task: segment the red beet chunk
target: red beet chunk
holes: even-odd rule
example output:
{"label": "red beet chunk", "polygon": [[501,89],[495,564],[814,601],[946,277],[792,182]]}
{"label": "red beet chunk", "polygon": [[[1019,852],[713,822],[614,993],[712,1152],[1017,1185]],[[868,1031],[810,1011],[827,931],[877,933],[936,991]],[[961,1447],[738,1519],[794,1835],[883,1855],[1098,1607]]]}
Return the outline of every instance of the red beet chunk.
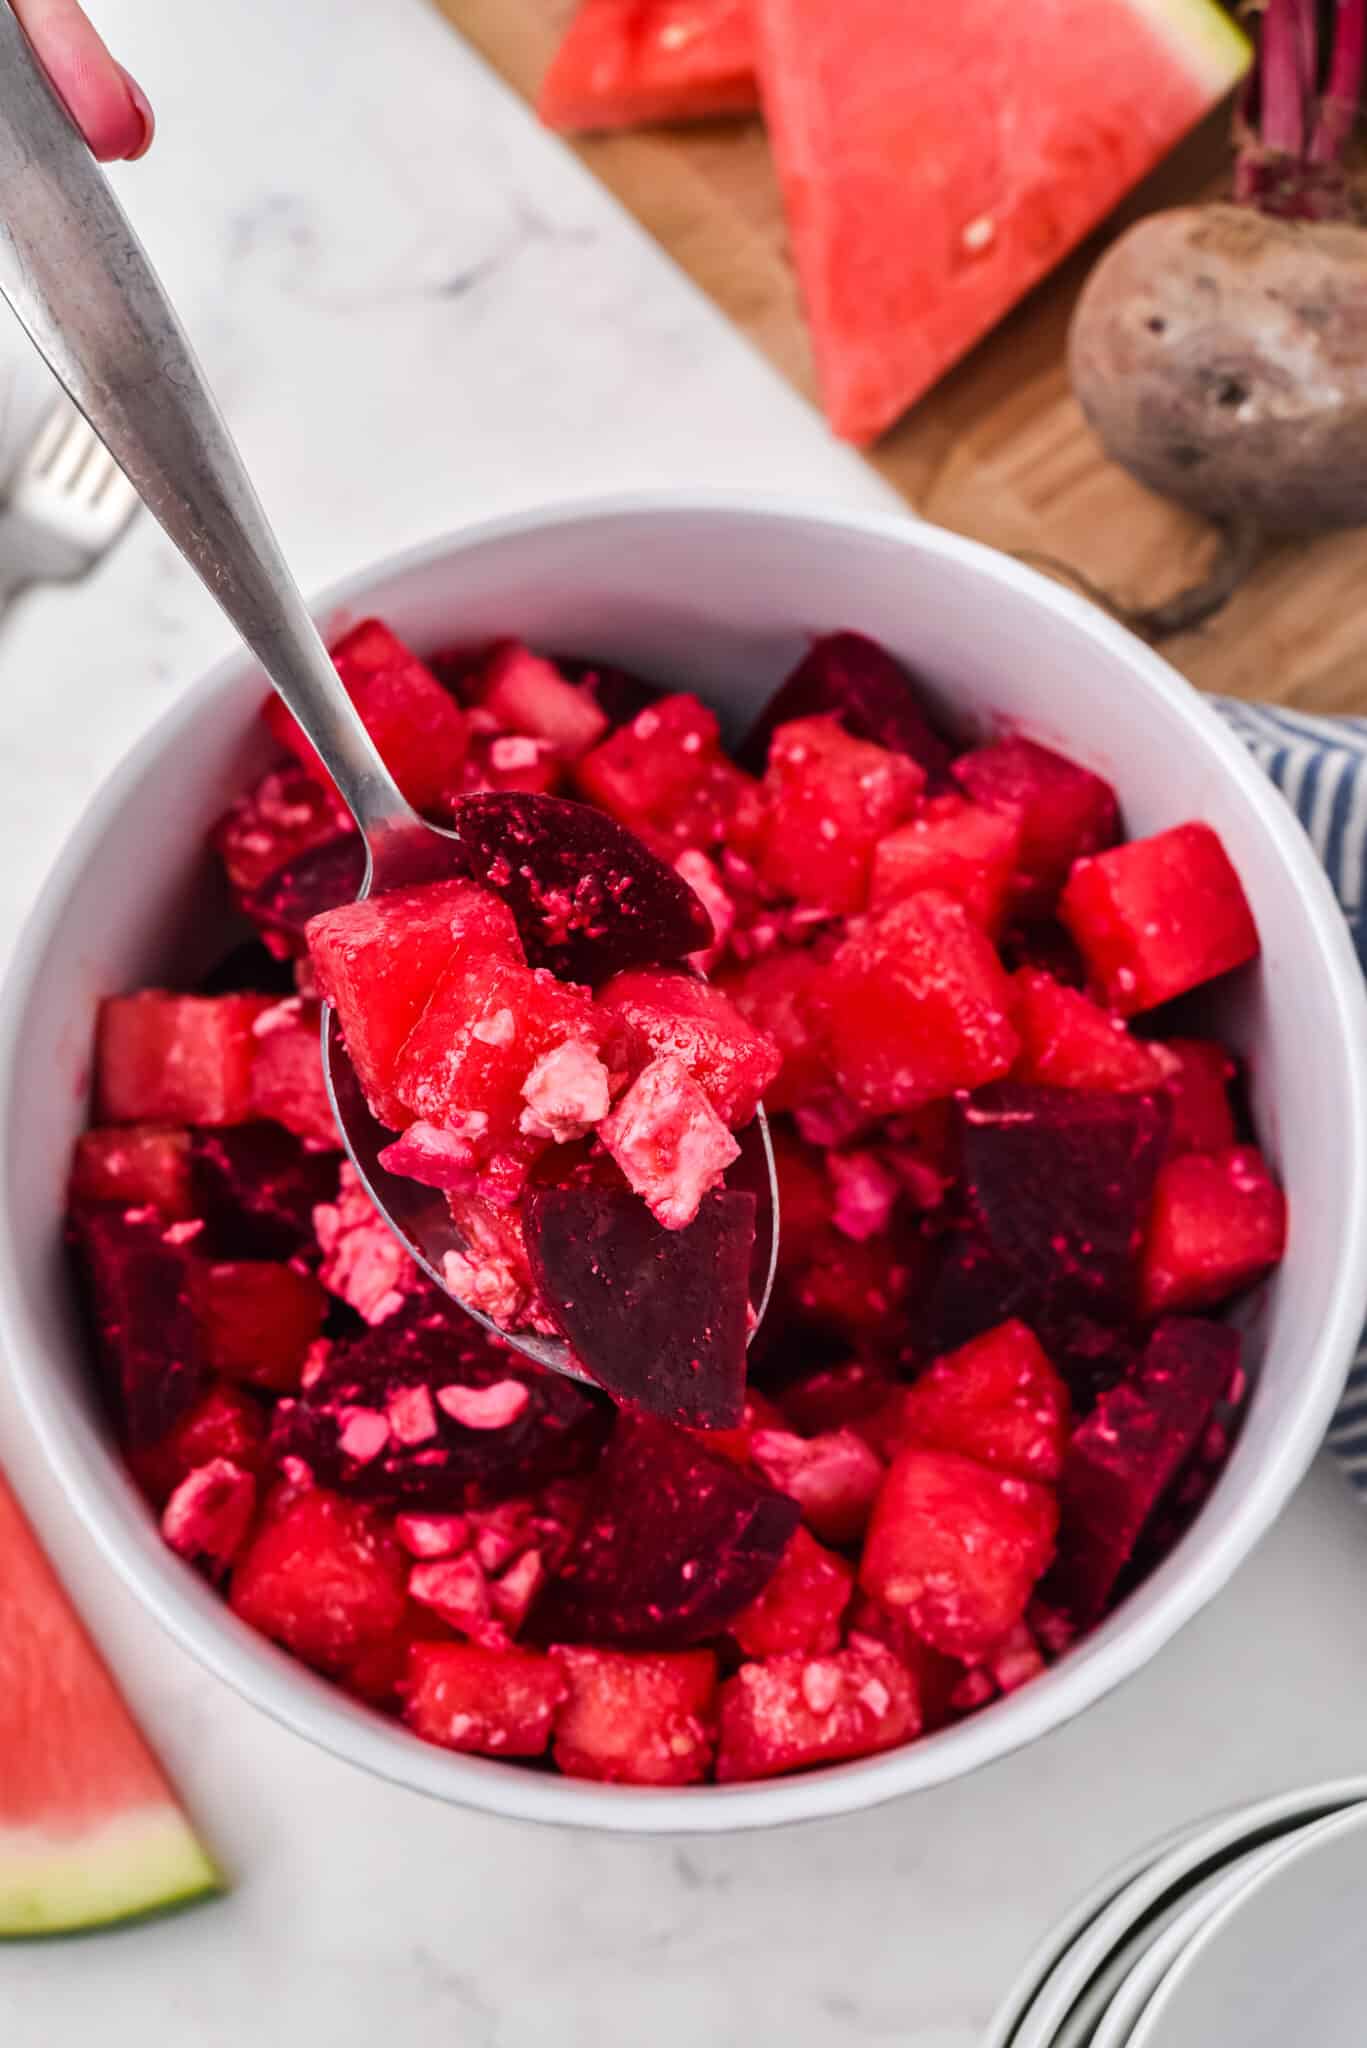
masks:
{"label": "red beet chunk", "polygon": [[1251,1145],[1209,1154],[1190,1153],[1168,1160],[1158,1175],[1144,1259],[1140,1298],[1144,1313],[1152,1315],[1217,1306],[1270,1270],[1284,1255],[1287,1222],[1285,1198],[1262,1154]]}
{"label": "red beet chunk", "polygon": [[574,774],[581,793],[612,817],[674,853],[687,846],[707,848],[721,838],[732,815],[754,785],[722,754],[716,717],[695,696],[674,693],[647,706],[579,761]]}
{"label": "red beet chunk", "polygon": [[73,1158],[69,1191],[71,1202],[109,1202],[135,1208],[154,1206],[167,1222],[186,1220],[194,1213],[190,1185],[190,1134],[184,1129],[166,1125],[135,1125],[89,1130],[78,1139]]}
{"label": "red beet chunk", "polygon": [[306,1150],[300,1140],[277,1124],[261,1123],[214,1131],[194,1131],[190,1143],[190,1178],[193,1212],[206,1220],[206,1234],[194,1248],[223,1258],[286,1259],[315,1249],[313,1213],[316,1206],[336,1200],[339,1162],[335,1154]]}
{"label": "red beet chunk", "polygon": [[912,1447],[898,1453],[879,1494],[860,1566],[860,1585],[885,1607],[904,1614],[915,1633],[940,1653],[975,1662],[1023,1618],[1033,1588],[1053,1556],[1058,1510],[1051,1490],[950,1452]]}
{"label": "red beet chunk", "polygon": [[762,1030],[756,1029],[723,991],[685,973],[647,968],[616,974],[598,993],[602,1007],[638,1033],[655,1054],[674,1055],[701,1087],[724,1124],[734,1130],[749,1122],[781,1064],[781,1052]]}
{"label": "red beet chunk", "polygon": [[278,1502],[239,1559],[232,1576],[228,1603],[239,1617],[316,1668],[335,1673],[397,1630],[404,1618],[406,1603],[406,1558],[384,1523],[366,1508],[317,1488]]}
{"label": "red beet chunk", "polygon": [[1101,1615],[1152,1514],[1200,1444],[1218,1403],[1226,1395],[1238,1365],[1241,1339],[1232,1328],[1191,1318],[1173,1318],[1158,1324],[1133,1375],[1104,1393],[1073,1437],[1059,1490],[1062,1519],[1058,1558],[1045,1587],[1047,1598],[1079,1626],[1088,1626]]}
{"label": "red beet chunk", "polygon": [[776,729],[787,722],[834,713],[849,734],[902,754],[920,766],[932,788],[944,785],[951,753],[918,702],[919,685],[886,651],[862,635],[847,632],[821,637],[770,702],[747,736],[738,756],[743,765],[762,770]]}
{"label": "red beet chunk", "polygon": [[1121,1322],[1135,1313],[1138,1268],[1157,1174],[1166,1147],[1171,1111],[1165,1094],[1101,1094],[1011,1083],[999,1083],[956,1105],[962,1180],[971,1214],[992,1257],[1021,1283],[1021,1299],[1005,1311],[1036,1323],[1037,1315],[1022,1304],[1033,1303],[1053,1317],[1068,1311]]}
{"label": "red beet chunk", "polygon": [[1172,1039],[1154,1047],[1157,1055],[1167,1067],[1165,1085],[1173,1103],[1173,1119],[1170,1143],[1173,1153],[1214,1153],[1235,1145],[1237,1133],[1229,1091],[1238,1071],[1229,1050],[1218,1042],[1198,1039]]}
{"label": "red beet chunk", "polygon": [[212,844],[222,860],[232,888],[239,898],[249,896],[288,863],[329,841],[357,830],[350,813],[332,788],[326,788],[303,769],[292,765],[270,771],[231,807],[212,832]]}
{"label": "red beet chunk", "polygon": [[[420,660],[379,620],[368,620],[351,629],[332,649],[333,662],[376,747],[409,803],[424,811],[438,804],[443,792],[459,783],[467,745],[467,725],[463,713]],[[281,700],[272,695],[264,709],[265,720],[281,744],[289,748],[318,780],[330,787],[330,778],[315,750]]]}
{"label": "red beet chunk", "polygon": [[184,1245],[167,1239],[165,1221],[155,1210],[93,1205],[78,1210],[73,1217],[74,1236],[87,1284],[91,1320],[105,1380],[127,1443],[136,1448],[161,1441],[206,1389],[209,1376],[191,1306],[188,1252]]}
{"label": "red beet chunk", "polygon": [[1014,895],[1020,912],[1036,916],[1050,910],[1076,859],[1113,845],[1120,833],[1120,814],[1115,792],[1107,782],[1067,758],[1024,738],[1015,737],[966,753],[955,761],[952,774],[965,792],[976,804],[1011,815],[1019,824],[1021,836]]}
{"label": "red beet chunk", "polygon": [[1021,836],[1019,821],[1010,814],[966,802],[955,794],[932,798],[911,821],[880,840],[873,853],[870,902],[876,911],[928,888],[944,891],[961,903],[972,920],[995,937],[1006,918],[1011,881],[1016,868]]}
{"label": "red beet chunk", "polygon": [[511,1497],[583,1467],[606,1427],[606,1405],[580,1385],[528,1363],[486,1337],[459,1309],[431,1290],[432,1298],[417,1294],[363,1336],[334,1346],[321,1373],[296,1397],[278,1403],[272,1440],[275,1455],[301,1457],[321,1484],[381,1507],[444,1514]]}
{"label": "red beet chunk", "polygon": [[826,1654],[840,1647],[842,1617],[853,1595],[854,1569],[841,1557],[821,1544],[803,1527],[794,1534],[769,1585],[731,1624],[729,1634],[748,1658],[763,1658],[787,1653]]}
{"label": "red beet chunk", "polygon": [[760,958],[745,967],[723,971],[714,984],[752,1026],[778,1047],[783,1062],[778,1073],[763,1091],[766,1108],[775,1113],[795,1108],[832,1085],[832,1077],[819,1033],[812,1003],[825,969],[814,952],[782,950]]}
{"label": "red beet chunk", "polygon": [[897,1389],[886,1367],[878,1362],[859,1359],[821,1368],[782,1388],[782,1413],[799,1433],[816,1433],[861,1425],[880,1412]]}
{"label": "red beet chunk", "polygon": [[598,1781],[661,1786],[696,1783],[706,1776],[712,1758],[717,1686],[716,1656],[701,1650],[650,1654],[565,1646],[551,1652],[566,1681],[569,1697],[557,1712],[553,1754],[565,1775]]}
{"label": "red beet chunk", "polygon": [[621,969],[639,964],[682,960],[713,941],[711,921],[695,894],[677,873],[623,826],[588,806],[563,799],[510,793],[469,796],[456,806],[451,826],[469,879],[501,896],[513,913],[529,962],[568,980],[594,985]]}
{"label": "red beet chunk", "polygon": [[956,1452],[995,1469],[1046,1484],[1058,1480],[1068,1440],[1070,1409],[1068,1389],[1031,1331],[1021,1321],[1008,1321],[940,1360],[895,1401],[881,1432],[890,1449],[908,1444]]}
{"label": "red beet chunk", "polygon": [[524,957],[511,912],[499,898],[467,881],[440,881],[347,903],[310,920],[306,935],[309,953],[321,995],[334,1006],[349,1056],[376,1117],[395,1127],[407,1120],[390,1087],[398,1057],[443,971],[455,961],[488,955],[518,962]]}
{"label": "red beet chunk", "polygon": [[1009,1021],[1012,990],[989,940],[968,918],[961,905],[941,892],[925,892],[893,907],[839,947],[817,996],[827,1043],[840,1089],[861,1109],[878,1115],[909,1111],[961,1089],[971,1089],[1008,1071],[1020,1043]]}
{"label": "red beet chunk", "polygon": [[365,848],[355,831],[326,840],[298,854],[242,898],[242,907],[260,931],[266,944],[279,955],[303,955],[306,950],[305,929],[312,918],[355,899],[364,883]]}
{"label": "red beet chunk", "polygon": [[1253,959],[1260,949],[1257,931],[1239,880],[1216,834],[1203,823],[1189,823],[1079,862],[1068,879],[1060,911],[1080,948],[1092,977],[1113,1008],[1127,1015],[1153,1008]]}
{"label": "red beet chunk", "polygon": [[501,1757],[533,1757],[542,1755],[549,1745],[556,1712],[569,1693],[565,1677],[557,1663],[545,1656],[520,1650],[481,1648],[469,1645],[417,1642],[410,1648],[403,1718],[425,1740],[457,1751]]}
{"label": "red beet chunk", "polygon": [[1023,969],[1014,976],[1015,1004],[1011,1018],[1022,1044],[1012,1077],[1023,1082],[1086,1090],[1115,1091],[1152,1090],[1166,1082],[1165,1067],[1149,1046],[1132,1037],[1123,1019],[1101,1008],[1081,992],[1063,985],[1039,969]]}
{"label": "red beet chunk", "polygon": [[197,1261],[192,1272],[191,1293],[204,1352],[212,1368],[228,1377],[277,1392],[296,1390],[307,1353],[321,1333],[327,1298],[317,1280],[310,1274],[279,1262]]}
{"label": "red beet chunk", "polygon": [[471,696],[508,732],[550,741],[563,758],[575,759],[596,745],[608,731],[610,721],[589,690],[568,680],[555,665],[516,641],[498,644],[469,688]]}
{"label": "red beet chunk", "polygon": [[165,1437],[143,1449],[129,1448],[129,1466],[145,1494],[159,1509],[190,1474],[218,1461],[230,1462],[235,1468],[258,1475],[266,1460],[267,1430],[264,1408],[252,1395],[224,1379],[217,1379]]}
{"label": "red beet chunk", "polygon": [[718,1634],[763,1591],[775,1571],[800,1517],[797,1504],[700,1446],[693,1437],[651,1417],[622,1413],[599,1463],[577,1539],[531,1615],[531,1626],[543,1640],[642,1648],[685,1648]]}
{"label": "red beet chunk", "polygon": [[759,863],[761,878],[777,893],[834,913],[854,913],[867,906],[875,845],[913,812],[925,782],[923,770],[907,757],[849,735],[832,716],[795,721],[779,727],[773,736],[764,782],[767,811]]}
{"label": "red beet chunk", "polygon": [[747,1664],[722,1687],[720,1737],[716,1775],[721,1782],[766,1778],[793,1770],[869,1755],[905,1742],[920,1732],[921,1719],[913,1673],[878,1642],[861,1638],[858,1645],[827,1655],[786,1654]]}
{"label": "red beet chunk", "polygon": [[295,995],[281,1000],[257,1018],[254,1029],[249,1113],[255,1118],[275,1121],[312,1146],[336,1150],[342,1145],[327,1092],[321,1053],[321,1005]]}
{"label": "red beet chunk", "polygon": [[96,1055],[96,1092],[100,1117],[112,1122],[218,1125],[242,1122],[251,1115],[251,1083],[255,1044],[252,1029],[258,1017],[272,1007],[271,999],[253,996],[193,997],[150,991],[126,997],[107,998],[100,1006]]}
{"label": "red beet chunk", "polygon": [[582,1365],[613,1396],[683,1426],[729,1429],[741,1422],[744,1406],[749,1271],[755,1231],[755,1197],[745,1194],[713,1193],[687,1228],[672,1231],[658,1224],[636,1195],[601,1189],[533,1189],[524,1200],[528,1251],[538,1294]]}

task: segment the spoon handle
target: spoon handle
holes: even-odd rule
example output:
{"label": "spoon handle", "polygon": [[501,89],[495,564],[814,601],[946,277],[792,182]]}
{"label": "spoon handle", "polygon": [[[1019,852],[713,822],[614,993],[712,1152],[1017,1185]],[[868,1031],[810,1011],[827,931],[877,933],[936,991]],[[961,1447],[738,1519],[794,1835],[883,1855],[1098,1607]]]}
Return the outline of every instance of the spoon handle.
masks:
{"label": "spoon handle", "polygon": [[0,294],[162,526],[230,619],[315,746],[368,838],[415,821],[343,688],[279,548],[223,417],[163,286],[108,183],[46,78],[8,1],[0,0]]}

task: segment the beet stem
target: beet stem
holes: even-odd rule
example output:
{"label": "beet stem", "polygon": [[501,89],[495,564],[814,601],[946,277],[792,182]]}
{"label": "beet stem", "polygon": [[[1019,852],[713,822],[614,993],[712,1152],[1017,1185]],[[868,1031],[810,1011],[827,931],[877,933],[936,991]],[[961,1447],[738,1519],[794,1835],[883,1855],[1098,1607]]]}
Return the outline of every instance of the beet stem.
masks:
{"label": "beet stem", "polygon": [[1367,58],[1367,0],[1337,0],[1334,40],[1324,94],[1309,151],[1310,162],[1323,165],[1339,164],[1355,126]]}
{"label": "beet stem", "polygon": [[1280,0],[1266,0],[1261,41],[1262,104],[1261,109],[1261,140],[1264,148],[1298,158],[1304,154],[1307,138],[1307,112],[1314,86],[1314,68],[1307,69],[1307,47],[1313,59],[1315,33],[1314,0]]}

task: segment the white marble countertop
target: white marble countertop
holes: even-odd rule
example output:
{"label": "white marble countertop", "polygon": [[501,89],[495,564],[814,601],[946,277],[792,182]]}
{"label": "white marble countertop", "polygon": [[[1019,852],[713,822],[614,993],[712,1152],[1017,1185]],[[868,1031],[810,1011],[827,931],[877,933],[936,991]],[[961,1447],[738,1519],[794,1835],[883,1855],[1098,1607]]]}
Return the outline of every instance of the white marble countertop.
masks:
{"label": "white marble countertop", "polygon": [[[66,1513],[0,1383],[0,1449],[151,1732],[238,1884],[226,1902],[177,1920],[93,1943],[10,1949],[0,1965],[0,2034],[8,2048],[131,2047],[168,2039],[189,2048],[370,2048],[381,2039],[422,2048],[636,2048],[637,2043],[970,2048],[1024,1952],[1077,1891],[1153,1832],[1221,1802],[1365,1766],[1367,1523],[1325,1465],[1223,1597],[1142,1675],[1068,1730],[966,1782],[846,1823],[684,1847],[537,1832],[441,1808],[367,1779],[274,1727],[193,1665],[137,1610]],[[303,583],[315,588],[383,553],[481,514],[559,496],[647,484],[750,486],[878,505],[885,494],[418,0],[91,0],[92,10],[157,103],[162,127],[153,156],[118,179],[194,333]],[[131,739],[229,642],[226,629],[168,547],[144,520],[98,574],[76,590],[30,596],[0,629],[0,948],[5,949],[70,823]]]}

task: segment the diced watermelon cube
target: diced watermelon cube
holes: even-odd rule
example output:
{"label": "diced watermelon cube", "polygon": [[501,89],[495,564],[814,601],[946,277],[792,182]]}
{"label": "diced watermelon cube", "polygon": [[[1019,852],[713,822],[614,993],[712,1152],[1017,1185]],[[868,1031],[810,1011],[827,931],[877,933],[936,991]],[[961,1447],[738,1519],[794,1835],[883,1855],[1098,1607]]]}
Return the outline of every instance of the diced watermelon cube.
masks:
{"label": "diced watermelon cube", "polygon": [[407,1560],[387,1525],[365,1506],[317,1488],[284,1498],[266,1518],[235,1566],[228,1603],[239,1617],[318,1669],[336,1672],[399,1628],[406,1611]]}
{"label": "diced watermelon cube", "polygon": [[1004,1323],[937,1362],[894,1402],[887,1430],[889,1449],[909,1444],[958,1453],[995,1469],[1045,1484],[1056,1481],[1062,1468],[1069,1433],[1070,1405],[1068,1390],[1028,1326],[1017,1320]]}
{"label": "diced watermelon cube", "polygon": [[1204,824],[1194,821],[1077,862],[1063,893],[1060,912],[1084,955],[1090,973],[1112,1007],[1127,1015],[1150,1009],[1252,960],[1260,949],[1257,931],[1241,885],[1216,833]]}
{"label": "diced watermelon cube", "polygon": [[486,956],[521,962],[523,953],[511,912],[496,896],[472,883],[456,879],[353,901],[311,919],[306,931],[309,954],[322,996],[335,1006],[347,1051],[376,1116],[395,1127],[406,1121],[403,1108],[391,1092],[392,1077],[402,1046],[415,1026],[443,970],[455,962]]}
{"label": "diced watermelon cube", "polygon": [[159,1442],[203,1394],[209,1375],[191,1308],[189,1252],[177,1233],[188,1226],[168,1226],[157,1210],[91,1204],[73,1216],[73,1232],[87,1281],[91,1322],[113,1407],[129,1445],[140,1448]]}
{"label": "diced watermelon cube", "polygon": [[202,1565],[215,1577],[226,1571],[242,1548],[254,1517],[257,1490],[254,1476],[225,1458],[216,1458],[190,1472],[173,1491],[162,1513],[161,1530],[166,1545],[188,1561]]}
{"label": "diced watermelon cube", "polygon": [[903,1244],[888,1238],[854,1242],[832,1228],[807,1248],[806,1254],[783,1273],[783,1296],[791,1302],[804,1326],[834,1338],[841,1346],[881,1352],[896,1348],[900,1338],[900,1314],[916,1273],[919,1248],[914,1241]]}
{"label": "diced watermelon cube", "polygon": [[277,1392],[290,1392],[298,1388],[306,1354],[321,1332],[326,1303],[325,1293],[312,1274],[279,1262],[195,1262],[190,1286],[201,1340],[208,1363],[227,1377]]}
{"label": "diced watermelon cube", "polygon": [[416,1118],[446,1126],[468,1146],[472,1173],[502,1172],[514,1193],[525,1177],[526,1165],[545,1141],[522,1134],[528,1107],[523,1089],[536,1063],[553,1048],[572,1040],[598,1052],[605,1037],[605,1022],[583,990],[557,980],[547,969],[534,969],[489,953],[456,958],[438,978],[425,1010],[404,1045],[394,1071],[393,1092]]}
{"label": "diced watermelon cube", "polygon": [[189,1473],[220,1460],[230,1462],[235,1467],[258,1475],[265,1462],[267,1442],[266,1420],[262,1407],[249,1393],[225,1380],[218,1380],[163,1438],[142,1448],[131,1444],[127,1452],[130,1468],[146,1496],[160,1509]]}
{"label": "diced watermelon cube", "polygon": [[774,732],[764,782],[768,811],[760,863],[761,878],[779,893],[832,912],[856,913],[867,905],[875,845],[914,811],[925,782],[925,772],[909,757],[850,736],[833,714],[791,722]]}
{"label": "diced watermelon cube", "polygon": [[762,1429],[752,1433],[751,1454],[754,1463],[777,1488],[799,1502],[803,1520],[821,1540],[838,1546],[856,1542],[864,1532],[884,1475],[884,1464],[867,1442],[854,1430],[846,1428],[803,1438],[787,1431]]}
{"label": "diced watermelon cube", "polygon": [[473,734],[460,790],[448,793],[443,810],[455,817],[466,795],[511,792],[538,795],[554,793],[563,786],[568,764],[552,742],[526,733],[491,732]]}
{"label": "diced watermelon cube", "polygon": [[1149,1046],[1131,1036],[1123,1018],[1103,1009],[1077,990],[1065,986],[1040,969],[1025,968],[1014,975],[1015,1002],[1011,1018],[1022,1045],[1012,1076],[1019,1081],[1086,1090],[1119,1091],[1153,1089],[1165,1083],[1165,1067]]}
{"label": "diced watermelon cube", "polygon": [[755,1601],[732,1620],[728,1633],[748,1658],[763,1658],[787,1653],[826,1654],[840,1647],[841,1622],[854,1588],[854,1569],[840,1556],[823,1546],[803,1527],[795,1531],[772,1579]]}
{"label": "diced watermelon cube", "polygon": [[909,1111],[961,1089],[971,1089],[1008,1071],[1020,1045],[1009,1019],[1012,989],[989,940],[957,901],[941,892],[927,891],[892,907],[842,944],[831,962],[817,998],[832,1062],[841,1089],[861,1109],[881,1115]]}
{"label": "diced watermelon cube", "polygon": [[1046,1585],[1047,1598],[1079,1626],[1088,1626],[1101,1615],[1153,1512],[1202,1441],[1217,1404],[1228,1392],[1238,1365],[1241,1339],[1231,1327],[1177,1316],[1158,1324],[1133,1375],[1101,1395],[1093,1411],[1074,1433],[1059,1488],[1062,1517],[1058,1559]]}
{"label": "diced watermelon cube", "polygon": [[453,1638],[438,1617],[412,1603],[397,1631],[366,1649],[336,1675],[336,1680],[346,1691],[372,1705],[391,1711],[401,1711],[406,1695],[410,1651],[415,1645],[450,1642]]}
{"label": "diced watermelon cube", "polygon": [[[372,619],[353,627],[331,650],[335,667],[377,749],[408,801],[421,811],[436,807],[446,791],[459,785],[467,746],[467,724],[464,714],[423,663],[382,622]],[[309,771],[330,788],[332,782],[311,743],[281,700],[273,695],[264,708],[265,719],[276,738],[297,756]]]}
{"label": "diced watermelon cube", "polygon": [[1023,1617],[1033,1588],[1053,1556],[1059,1511],[1051,1490],[951,1452],[912,1447],[901,1450],[889,1469],[876,1503],[860,1567],[860,1584],[887,1608],[904,1611],[913,1630],[935,1650],[970,1662],[984,1654]]}
{"label": "diced watermelon cube", "polygon": [[508,732],[548,741],[567,759],[575,759],[599,743],[609,730],[609,720],[584,685],[571,683],[554,664],[515,641],[506,641],[493,650],[470,692],[476,702]]}
{"label": "diced watermelon cube", "polygon": [[750,111],[757,103],[750,10],[746,0],[582,0],[543,82],[536,104],[541,118],[548,126],[564,132],[603,130]]}
{"label": "diced watermelon cube", "polygon": [[212,842],[224,864],[228,880],[239,897],[249,896],[282,868],[305,853],[356,830],[355,821],[335,791],[302,768],[291,764],[268,772],[245,796],[237,800],[213,830]]}
{"label": "diced watermelon cube", "polygon": [[614,977],[598,992],[601,1006],[644,1040],[654,1054],[675,1057],[702,1089],[727,1127],[737,1129],[748,1123],[781,1065],[781,1053],[765,1032],[756,1029],[722,990],[679,971],[634,968]]}
{"label": "diced watermelon cube", "polygon": [[190,1137],[186,1129],[154,1124],[87,1130],[76,1142],[68,1195],[72,1202],[112,1202],[135,1208],[154,1206],[167,1223],[187,1219],[194,1214],[190,1175]]}
{"label": "diced watermelon cube", "polygon": [[1120,813],[1115,791],[1103,779],[1056,752],[1021,737],[1012,737],[962,755],[952,764],[954,777],[973,802],[1016,819],[1021,833],[1014,893],[1018,910],[1036,916],[1050,910],[1076,859],[1113,845],[1120,834]]}
{"label": "diced watermelon cube", "polygon": [[110,1122],[221,1125],[242,1122],[254,1114],[251,1098],[255,1022],[274,1005],[269,997],[248,996],[194,997],[147,991],[132,996],[106,998],[100,1006],[96,1052],[98,1113]]}
{"label": "diced watermelon cube", "polygon": [[308,1144],[339,1150],[341,1141],[326,1088],[321,1051],[321,1005],[295,996],[281,1001],[259,1015],[252,1026],[251,1116],[276,1121]]}
{"label": "diced watermelon cube", "polygon": [[703,1092],[678,1059],[664,1055],[650,1061],[599,1128],[600,1141],[622,1171],[632,1189],[644,1199],[654,1217],[669,1230],[682,1230],[693,1222],[705,1197],[720,1181],[741,1150]]}
{"label": "diced watermelon cube", "polygon": [[716,1771],[719,1782],[765,1778],[796,1769],[869,1755],[909,1740],[921,1730],[920,1712],[913,1676],[906,1666],[873,1639],[861,1639],[858,1646],[815,1657],[793,1652],[746,1664],[721,1689],[720,1737]]}
{"label": "diced watermelon cube", "polygon": [[549,1745],[556,1712],[569,1693],[563,1672],[550,1657],[520,1650],[419,1642],[410,1647],[404,1719],[424,1740],[458,1751],[504,1757],[533,1757],[542,1755]]}
{"label": "diced watermelon cube", "polygon": [[717,841],[749,782],[722,754],[716,716],[694,696],[676,693],[652,703],[577,762],[575,774],[580,793],[624,824],[679,849],[686,846],[707,847]]}
{"label": "diced watermelon cube", "polygon": [[870,905],[877,911],[927,888],[940,890],[959,901],[976,924],[996,937],[1006,917],[1010,887],[1017,862],[1021,838],[1020,820],[1012,814],[971,803],[953,794],[931,798],[914,818],[878,842],[873,853]]}
{"label": "diced watermelon cube", "polygon": [[1154,1049],[1166,1067],[1165,1086],[1174,1106],[1170,1144],[1173,1152],[1218,1152],[1236,1144],[1237,1134],[1229,1090],[1237,1074],[1236,1063],[1227,1048],[1216,1041],[1185,1038],[1165,1040]]}
{"label": "diced watermelon cube", "polygon": [[832,1079],[813,1008],[813,998],[825,973],[822,960],[812,951],[782,949],[744,966],[723,971],[715,985],[754,1028],[778,1047],[782,1061],[781,1069],[763,1090],[766,1108],[775,1113],[800,1106],[831,1085]]}
{"label": "diced watermelon cube", "polygon": [[1216,1306],[1269,1271],[1284,1255],[1287,1221],[1286,1200],[1265,1159],[1255,1147],[1243,1145],[1208,1154],[1190,1153],[1168,1160],[1158,1175],[1144,1256],[1141,1289],[1142,1310],[1154,1315]]}
{"label": "diced watermelon cube", "polygon": [[561,1646],[550,1653],[568,1685],[568,1696],[556,1715],[553,1757],[565,1775],[600,1781],[649,1785],[680,1785],[698,1782],[707,1775],[713,1751],[717,1681],[716,1656],[705,1650],[647,1654]]}

